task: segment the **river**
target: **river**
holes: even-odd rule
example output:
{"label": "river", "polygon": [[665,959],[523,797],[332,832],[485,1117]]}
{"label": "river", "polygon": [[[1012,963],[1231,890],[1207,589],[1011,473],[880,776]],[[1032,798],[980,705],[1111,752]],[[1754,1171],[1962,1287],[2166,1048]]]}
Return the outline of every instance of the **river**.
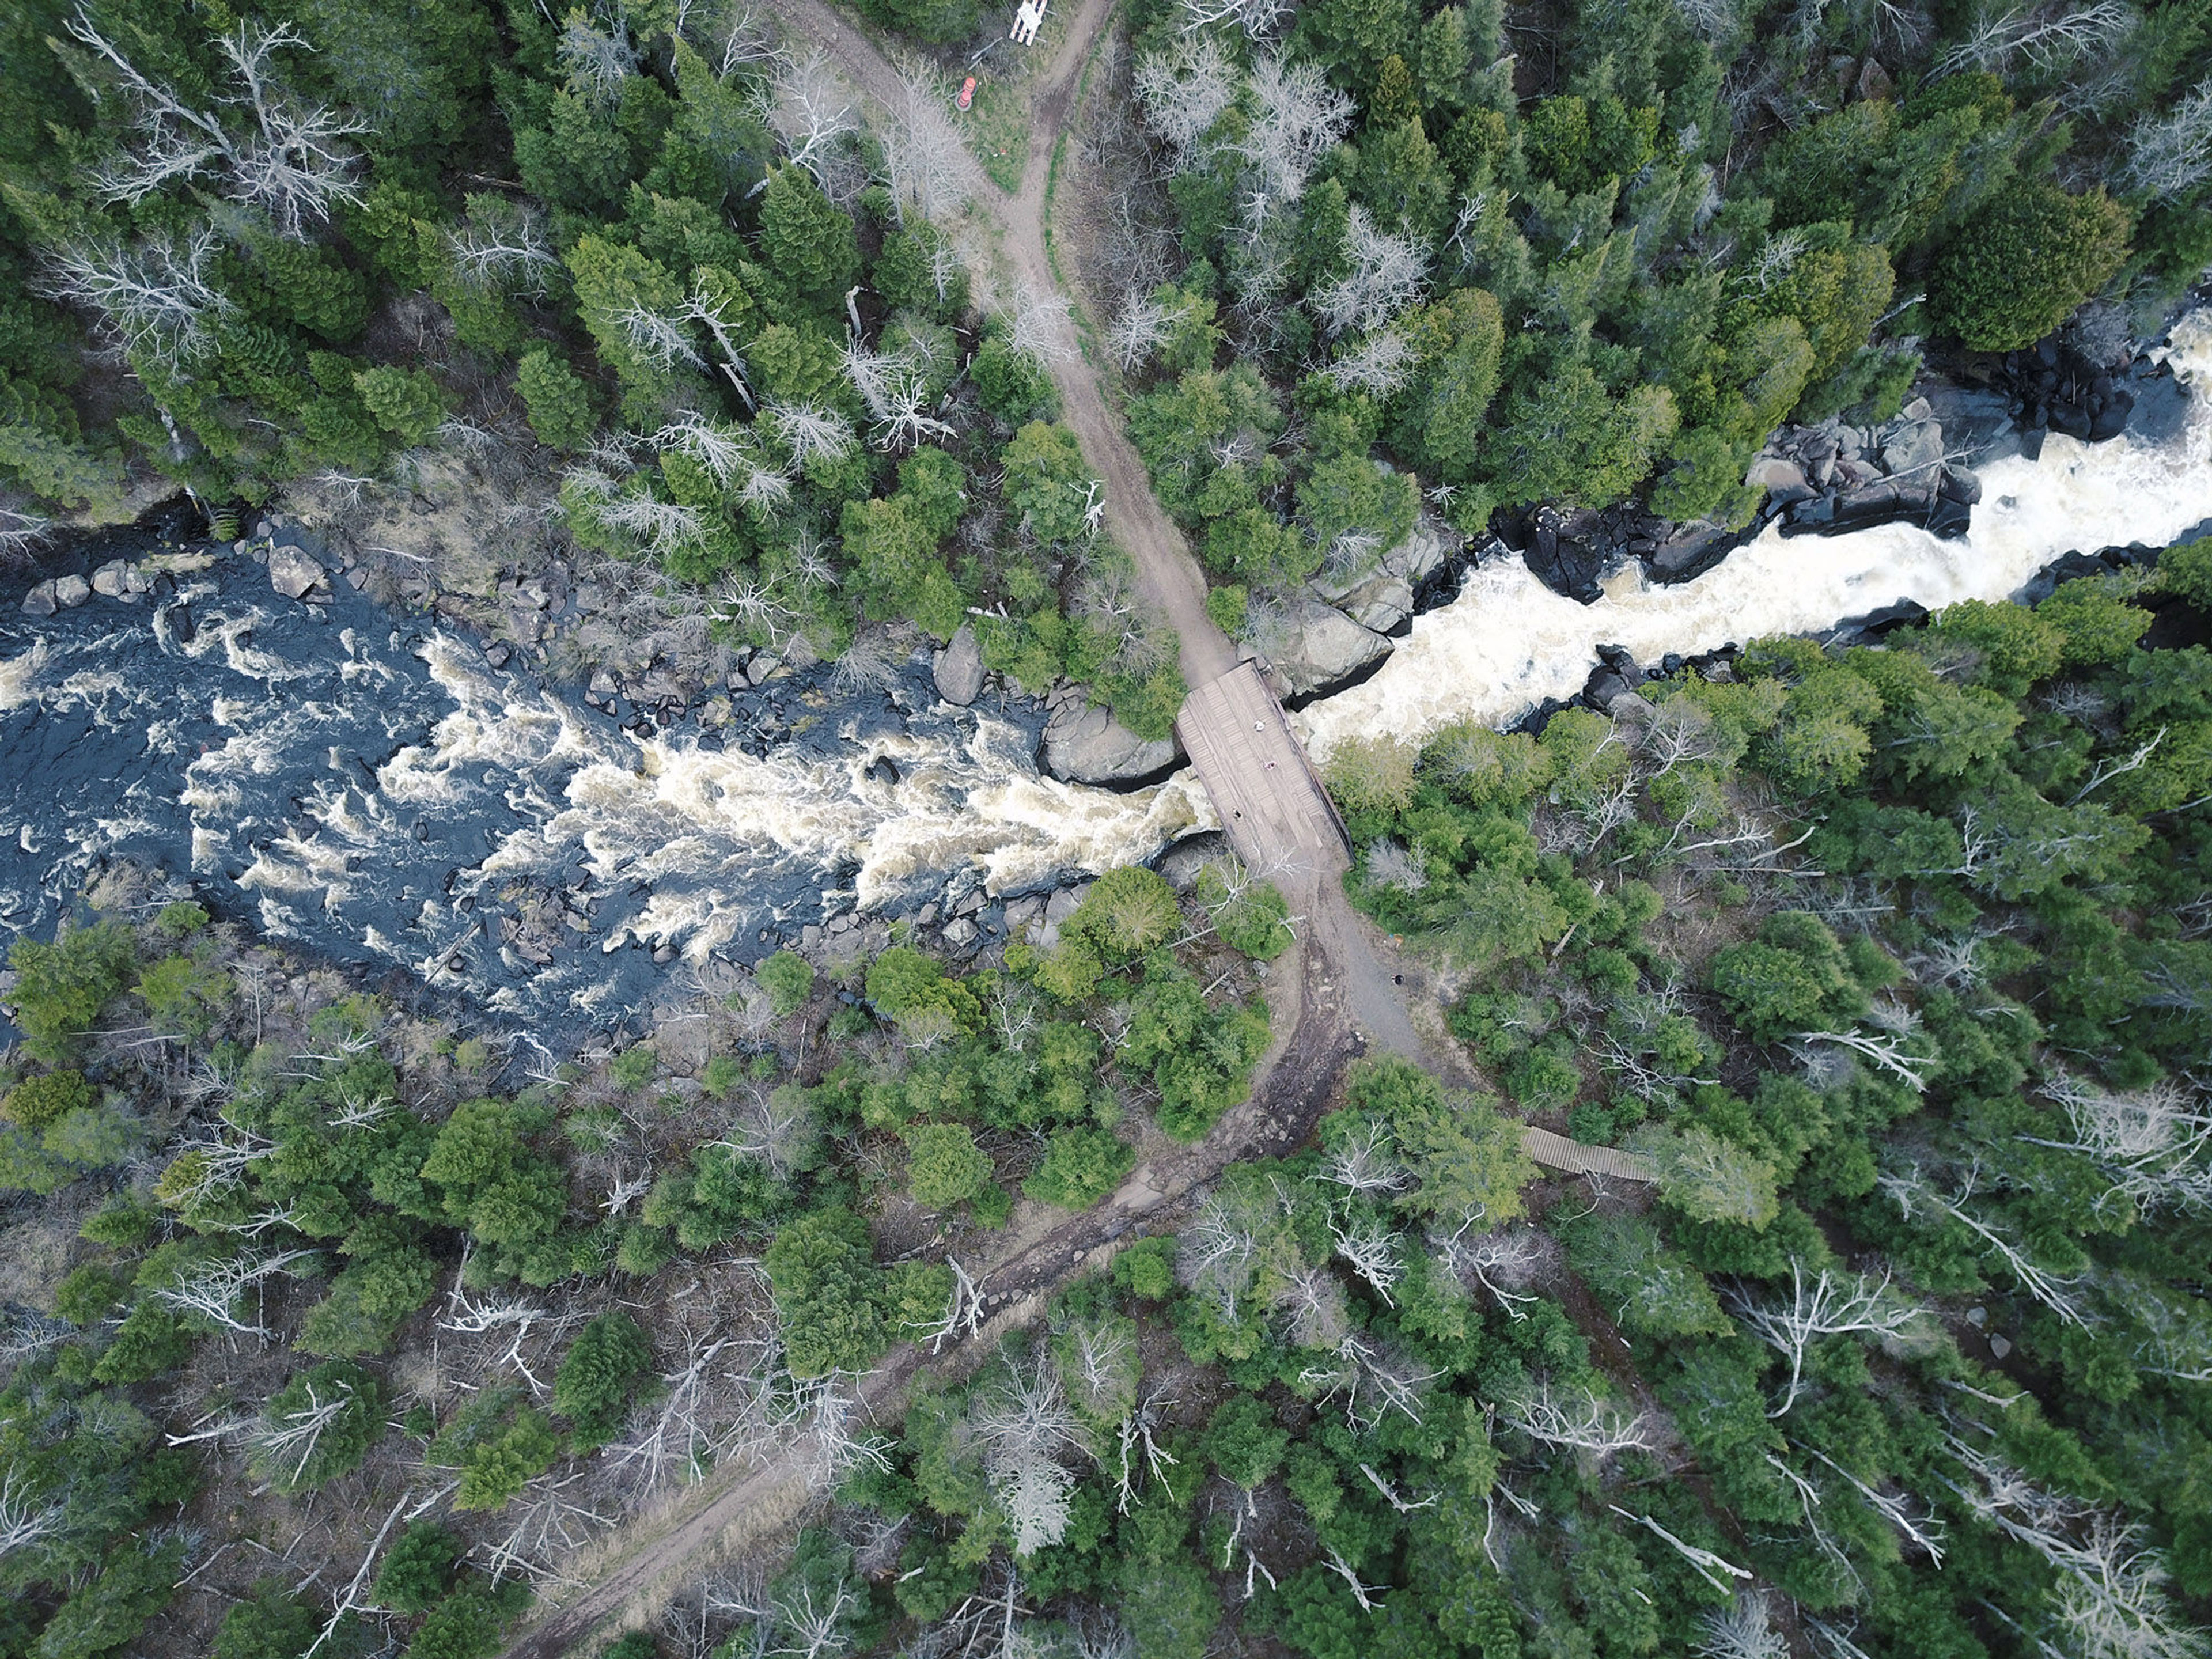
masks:
{"label": "river", "polygon": [[[1038,774],[1034,702],[951,708],[936,700],[923,655],[886,692],[837,693],[823,669],[735,696],[734,729],[774,712],[778,740],[760,755],[689,724],[641,735],[527,672],[492,668],[474,646],[428,620],[396,617],[344,588],[323,605],[283,599],[250,557],[227,553],[158,599],[92,601],[42,621],[19,612],[22,580],[0,588],[0,934],[45,932],[105,865],[123,859],[186,879],[219,910],[329,957],[462,991],[495,1016],[557,1027],[611,1024],[641,1012],[716,959],[744,962],[851,912],[906,915],[980,891],[992,900],[974,919],[994,926],[1001,898],[1150,855],[1212,817],[1188,774],[1127,794],[1062,783]],[[2093,447],[2053,434],[2038,458],[1991,462],[1968,535],[1948,543],[1906,525],[1783,541],[1772,529],[1692,583],[1654,587],[1632,565],[1588,607],[1549,592],[1513,559],[1471,570],[1453,602],[1423,617],[1376,675],[1294,717],[1320,756],[1352,733],[1419,738],[1455,719],[1506,723],[1545,698],[1573,695],[1606,642],[1649,661],[1776,633],[1810,632],[1907,597],[1934,609],[1966,597],[2002,598],[2069,549],[2167,542],[2212,514],[2212,311],[2179,325],[2166,355],[2197,390],[2182,429],[2161,445],[2123,437]],[[106,555],[161,551],[153,536],[120,532]]]}
{"label": "river", "polygon": [[1640,662],[1655,663],[1669,652],[1690,656],[1765,635],[1813,633],[1907,598],[1933,610],[1966,599],[2003,599],[2064,552],[2134,543],[2163,547],[2212,514],[2212,307],[2185,317],[2159,351],[2192,392],[2187,420],[2165,443],[2148,444],[2125,435],[2094,446],[2051,433],[2036,461],[2013,455],[1982,467],[1983,496],[1966,536],[1948,542],[1911,525],[1895,524],[1830,537],[1783,538],[1774,526],[1700,578],[1676,586],[1651,585],[1633,562],[1609,582],[1601,600],[1587,606],[1547,590],[1516,558],[1497,561],[1470,571],[1453,602],[1418,618],[1412,633],[1372,678],[1292,717],[1319,759],[1346,738],[1384,732],[1414,740],[1455,720],[1504,725],[1546,699],[1571,697],[1583,686],[1601,643],[1623,647]]}

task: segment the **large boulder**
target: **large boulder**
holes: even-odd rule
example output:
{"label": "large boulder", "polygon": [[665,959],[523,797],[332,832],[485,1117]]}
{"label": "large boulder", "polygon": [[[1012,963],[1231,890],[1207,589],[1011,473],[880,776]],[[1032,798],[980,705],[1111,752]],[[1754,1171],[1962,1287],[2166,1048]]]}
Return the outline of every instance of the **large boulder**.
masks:
{"label": "large boulder", "polygon": [[1311,697],[1340,688],[1385,658],[1394,647],[1391,640],[1310,594],[1304,594],[1283,625],[1281,642],[1267,654],[1268,662],[1286,684],[1290,698]]}
{"label": "large boulder", "polygon": [[1771,506],[1778,509],[1809,498],[1818,492],[1809,482],[1804,466],[1784,456],[1762,455],[1747,470],[1746,485],[1765,491]]}
{"label": "large boulder", "polygon": [[62,608],[75,608],[86,603],[93,594],[91,586],[82,575],[72,574],[58,577],[54,583],[56,604]]}
{"label": "large boulder", "polygon": [[54,615],[58,607],[55,580],[48,579],[33,586],[21,601],[21,609],[23,613],[36,617],[49,617]]}
{"label": "large boulder", "polygon": [[272,589],[288,599],[301,599],[329,595],[325,574],[321,566],[299,548],[287,544],[273,544],[269,554],[268,568]]}
{"label": "large boulder", "polygon": [[1109,711],[1069,696],[1054,706],[1043,733],[1041,763],[1047,774],[1064,781],[1120,788],[1132,788],[1164,778],[1178,763],[1178,750],[1173,739],[1144,740],[1113,718]]}
{"label": "large boulder", "polygon": [[1317,576],[1308,585],[1316,594],[1374,633],[1396,634],[1412,619],[1417,590],[1433,572],[1463,549],[1467,538],[1443,520],[1424,513],[1407,537],[1358,574],[1338,580]]}
{"label": "large boulder", "polygon": [[1941,424],[1929,419],[1905,422],[1892,429],[1883,441],[1881,459],[1885,471],[1903,485],[1923,489],[1934,488],[1945,453],[1944,433]]}
{"label": "large boulder", "polygon": [[972,626],[964,623],[958,628],[945,648],[936,653],[932,672],[939,696],[946,702],[961,708],[971,704],[981,692],[985,672],[978,639]]}

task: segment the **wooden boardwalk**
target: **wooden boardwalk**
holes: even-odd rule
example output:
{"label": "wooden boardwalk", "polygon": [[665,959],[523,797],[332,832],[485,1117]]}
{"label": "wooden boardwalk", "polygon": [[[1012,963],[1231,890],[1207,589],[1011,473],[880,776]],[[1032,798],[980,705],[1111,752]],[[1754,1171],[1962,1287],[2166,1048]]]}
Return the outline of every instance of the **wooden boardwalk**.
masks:
{"label": "wooden boardwalk", "polygon": [[1273,877],[1280,872],[1302,872],[1325,879],[1347,866],[1350,850],[1343,825],[1276,700],[1251,662],[1245,662],[1189,694],[1177,717],[1176,732],[1237,855],[1250,869]]}
{"label": "wooden boardwalk", "polygon": [[1533,1160],[1540,1165],[1572,1174],[1597,1175],[1645,1183],[1656,1183],[1658,1174],[1647,1159],[1614,1148],[1586,1145],[1545,1129],[1531,1126],[1523,1129],[1523,1148]]}

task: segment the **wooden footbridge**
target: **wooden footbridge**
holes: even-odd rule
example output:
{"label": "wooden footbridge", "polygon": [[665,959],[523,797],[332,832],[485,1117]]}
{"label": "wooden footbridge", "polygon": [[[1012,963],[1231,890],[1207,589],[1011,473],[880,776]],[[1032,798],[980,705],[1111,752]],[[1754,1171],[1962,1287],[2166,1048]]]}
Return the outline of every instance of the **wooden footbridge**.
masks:
{"label": "wooden footbridge", "polygon": [[1281,872],[1310,872],[1315,879],[1331,879],[1349,867],[1351,849],[1344,826],[1279,705],[1252,663],[1247,660],[1190,694],[1176,718],[1176,732],[1237,855],[1249,868],[1275,879]]}

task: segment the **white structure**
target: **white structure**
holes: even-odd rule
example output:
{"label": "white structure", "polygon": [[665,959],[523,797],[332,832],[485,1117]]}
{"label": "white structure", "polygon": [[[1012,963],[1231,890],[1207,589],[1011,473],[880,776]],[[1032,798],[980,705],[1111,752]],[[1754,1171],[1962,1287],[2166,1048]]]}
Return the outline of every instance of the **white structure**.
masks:
{"label": "white structure", "polygon": [[1017,43],[1026,46],[1033,42],[1044,18],[1048,0],[1021,0],[1009,37]]}

